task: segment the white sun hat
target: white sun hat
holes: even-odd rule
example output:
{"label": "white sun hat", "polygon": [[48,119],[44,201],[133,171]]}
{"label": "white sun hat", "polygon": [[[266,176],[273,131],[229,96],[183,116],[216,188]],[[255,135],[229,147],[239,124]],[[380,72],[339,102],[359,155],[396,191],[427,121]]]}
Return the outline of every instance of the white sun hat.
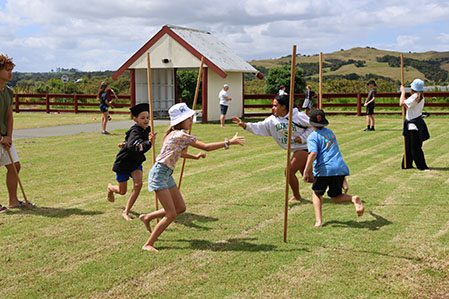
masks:
{"label": "white sun hat", "polygon": [[187,119],[195,114],[195,111],[191,110],[185,103],[180,103],[173,105],[169,110],[170,122],[170,126],[174,126],[178,124]]}
{"label": "white sun hat", "polygon": [[420,92],[424,90],[424,82],[420,79],[415,79],[411,84],[411,89],[415,91]]}

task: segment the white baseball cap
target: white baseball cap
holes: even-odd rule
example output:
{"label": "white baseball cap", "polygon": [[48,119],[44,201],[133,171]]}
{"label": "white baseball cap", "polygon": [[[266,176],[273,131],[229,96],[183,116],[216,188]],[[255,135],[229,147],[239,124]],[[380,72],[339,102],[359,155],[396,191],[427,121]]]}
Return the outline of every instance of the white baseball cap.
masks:
{"label": "white baseball cap", "polygon": [[195,111],[194,111],[188,107],[185,103],[180,103],[173,105],[169,110],[170,122],[170,126],[174,126],[178,124],[187,119],[195,114]]}
{"label": "white baseball cap", "polygon": [[229,88],[229,85],[228,84],[224,84],[224,87],[222,88]]}

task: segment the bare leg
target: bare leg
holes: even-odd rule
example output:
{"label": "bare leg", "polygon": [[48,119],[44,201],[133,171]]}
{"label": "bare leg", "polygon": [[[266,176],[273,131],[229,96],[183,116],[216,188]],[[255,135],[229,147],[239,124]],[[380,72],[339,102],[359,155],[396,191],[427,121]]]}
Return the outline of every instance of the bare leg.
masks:
{"label": "bare leg", "polygon": [[[6,183],[8,191],[9,197],[9,203],[8,207],[11,208],[17,207],[19,205],[19,201],[17,195],[18,180],[12,164],[4,165],[7,169],[6,179]],[[19,172],[21,167],[20,162],[16,162],[15,164],[18,174]]]}
{"label": "bare leg", "polygon": [[120,182],[119,185],[116,185],[108,184],[107,191],[108,189],[108,195],[107,199],[111,202],[115,202],[114,193],[116,193],[121,195],[125,195],[127,191],[127,181],[123,182]]}
{"label": "bare leg", "polygon": [[367,115],[366,118],[367,127],[371,126],[370,125],[370,115]]}
{"label": "bare leg", "polygon": [[370,115],[370,117],[371,127],[374,128],[375,123],[374,119],[374,115]]}
{"label": "bare leg", "polygon": [[355,206],[356,212],[359,215],[357,216],[362,216],[364,212],[364,207],[361,201],[359,196],[352,196],[348,194],[339,194],[341,195],[335,197],[331,197],[331,200],[335,203],[353,202],[354,206]]}
{"label": "bare leg", "polygon": [[171,197],[174,195],[177,197],[177,194],[181,195],[178,190],[172,190],[178,188],[176,187],[169,190],[167,189],[156,191],[156,192],[161,203],[165,211],[165,216],[159,222],[155,227],[150,237],[141,249],[151,251],[158,251],[153,247],[154,243],[162,233],[168,226],[168,225],[174,221],[177,215],[177,209],[181,210],[183,205],[185,211],[185,206],[184,202],[182,198],[175,198]]}
{"label": "bare leg", "polygon": [[109,113],[108,111],[104,112],[103,111],[102,118],[102,132],[106,132],[106,128],[108,119]]}
{"label": "bare leg", "polygon": [[313,203],[315,214],[316,221],[315,223],[315,227],[321,227],[322,225],[322,196],[319,195],[314,192],[313,193]]}
{"label": "bare leg", "polygon": [[[307,151],[304,151],[300,150],[295,152],[294,151],[292,158],[290,162],[290,173],[289,184],[292,190],[293,194],[289,201],[292,202],[296,201],[300,201],[302,199],[299,190],[299,182],[296,175],[296,174],[299,170],[302,176],[303,174],[308,155]],[[311,179],[313,182],[313,175],[314,174],[310,173]]]}
{"label": "bare leg", "polygon": [[133,188],[132,190],[125,209],[122,214],[123,218],[129,221],[133,219],[129,216],[129,213],[131,209],[136,201],[138,196],[139,196],[142,186],[142,181],[143,173],[142,171],[137,169],[132,172],[131,175],[133,179]]}
{"label": "bare leg", "polygon": [[225,120],[225,116],[226,115],[222,114],[220,116],[220,123],[221,127],[224,127]]}

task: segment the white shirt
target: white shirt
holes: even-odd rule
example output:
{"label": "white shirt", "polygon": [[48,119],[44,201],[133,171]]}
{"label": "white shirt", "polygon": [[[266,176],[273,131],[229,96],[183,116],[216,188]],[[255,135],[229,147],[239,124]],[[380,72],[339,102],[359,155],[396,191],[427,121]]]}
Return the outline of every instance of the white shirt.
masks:
{"label": "white shirt", "polygon": [[[407,98],[404,102],[407,107],[406,114],[406,118],[407,120],[411,120],[418,117],[422,115],[422,112],[424,105],[425,100],[423,96],[422,100],[418,103],[416,100],[418,94],[416,93]],[[409,124],[408,130],[417,130],[417,128],[415,124]]]}
{"label": "white shirt", "polygon": [[[271,136],[282,149],[287,149],[288,135],[288,113],[285,118],[273,115],[260,122],[254,123],[247,123],[246,130],[256,135],[263,136]],[[292,135],[291,148],[294,150],[307,150],[307,138],[313,131],[313,130],[309,123],[309,117],[305,113],[301,112],[296,108],[293,109],[293,122],[302,126],[306,127],[306,129],[299,127],[292,123]],[[299,136],[301,139],[302,143],[296,143],[295,138]]]}
{"label": "white shirt", "polygon": [[280,89],[278,93],[280,96],[288,94],[282,89]]}
{"label": "white shirt", "polygon": [[219,93],[218,97],[219,99],[219,103],[222,105],[228,106],[229,105],[229,101],[226,100],[227,96],[228,98],[228,93],[223,88]]}

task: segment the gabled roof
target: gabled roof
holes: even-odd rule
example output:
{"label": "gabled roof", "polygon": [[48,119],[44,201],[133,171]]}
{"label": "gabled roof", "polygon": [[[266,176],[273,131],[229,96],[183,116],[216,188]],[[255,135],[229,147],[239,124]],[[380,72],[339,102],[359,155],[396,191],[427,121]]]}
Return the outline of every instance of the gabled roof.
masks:
{"label": "gabled roof", "polygon": [[153,45],[163,36],[167,34],[175,40],[200,61],[203,55],[205,59],[205,64],[223,78],[227,77],[227,72],[248,72],[257,74],[258,78],[263,78],[262,74],[236,54],[227,46],[208,32],[192,29],[168,25],[166,25],[155,35],[118,69],[111,77],[115,79],[126,70]]}

